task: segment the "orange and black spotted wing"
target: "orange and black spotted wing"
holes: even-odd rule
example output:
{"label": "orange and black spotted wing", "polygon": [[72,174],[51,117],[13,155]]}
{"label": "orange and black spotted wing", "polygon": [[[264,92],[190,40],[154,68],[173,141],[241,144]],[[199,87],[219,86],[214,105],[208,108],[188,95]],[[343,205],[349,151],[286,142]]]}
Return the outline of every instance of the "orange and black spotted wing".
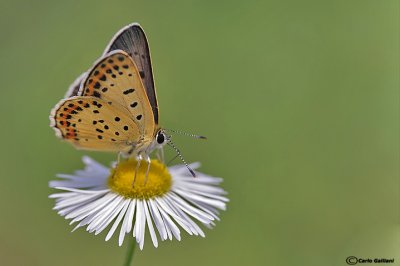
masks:
{"label": "orange and black spotted wing", "polygon": [[[138,23],[133,23],[126,26],[119,31],[112,39],[106,48],[103,55],[105,55],[114,50],[123,50],[132,58],[139,71],[140,76],[144,85],[145,91],[153,111],[154,121],[157,126],[159,119],[159,111],[155,88],[150,53],[148,42],[143,29]],[[78,96],[79,89],[85,73],[77,78],[70,87],[65,97]]]}
{"label": "orange and black spotted wing", "polygon": [[88,73],[82,83],[77,96],[62,100],[55,107],[50,114],[51,125],[55,130],[58,136],[71,143],[77,148],[104,151],[129,151],[138,143],[143,144],[150,143],[153,139],[156,128],[151,106],[149,102],[138,70],[131,57],[121,50],[111,52],[99,60]]}
{"label": "orange and black spotted wing", "polygon": [[139,71],[133,60],[128,54],[121,50],[116,50],[111,52],[98,61],[88,74],[85,81],[81,85],[80,91],[77,93],[81,96],[90,96],[102,99],[110,105],[117,104],[121,106],[130,114],[132,119],[137,125],[142,136],[147,140],[153,138],[156,128],[152,109],[140,76]]}
{"label": "orange and black spotted wing", "polygon": [[55,131],[57,136],[71,143],[77,148],[82,149],[102,151],[128,151],[137,143],[140,134],[137,126],[131,118],[129,113],[121,106],[117,104],[111,105],[106,101],[95,97],[85,96],[76,96],[60,101],[52,111],[50,116],[51,124]]}

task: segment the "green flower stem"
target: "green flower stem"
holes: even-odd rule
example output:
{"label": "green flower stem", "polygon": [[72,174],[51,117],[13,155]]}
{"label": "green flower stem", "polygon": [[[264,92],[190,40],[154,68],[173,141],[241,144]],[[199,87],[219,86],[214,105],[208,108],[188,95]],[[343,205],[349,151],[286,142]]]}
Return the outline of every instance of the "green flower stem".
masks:
{"label": "green flower stem", "polygon": [[128,248],[125,261],[124,266],[131,266],[132,264],[133,255],[135,250],[136,244],[135,238],[133,237],[129,237],[129,239],[130,239],[128,244]]}

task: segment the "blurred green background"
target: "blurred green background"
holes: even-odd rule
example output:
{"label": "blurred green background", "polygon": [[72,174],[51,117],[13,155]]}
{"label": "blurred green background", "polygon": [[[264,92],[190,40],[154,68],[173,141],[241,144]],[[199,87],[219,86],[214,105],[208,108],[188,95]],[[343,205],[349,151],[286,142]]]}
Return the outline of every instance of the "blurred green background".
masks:
{"label": "blurred green background", "polygon": [[61,99],[71,82],[97,59],[114,33],[126,24],[136,21],[141,23],[149,38],[163,126],[206,135],[210,140],[203,142],[175,135],[175,142],[183,151],[188,161],[202,161],[204,172],[225,178],[223,185],[231,200],[215,230],[206,230],[206,239],[185,236],[182,241],[164,242],[156,249],[146,240],[144,251],[136,253],[133,265],[345,265],[345,258],[352,255],[364,258],[394,258],[399,266],[399,1],[357,0],[345,1],[70,1],[0,1],[1,137],[0,222],[0,265],[122,265],[127,246],[118,247],[116,237],[104,242],[105,233],[95,236],[82,230],[70,234],[72,227],[52,209],[54,202],[46,197],[52,192],[47,183],[59,172],[68,173],[82,167],[81,156],[87,153],[107,165],[116,155],[77,151],[72,146],[57,139],[49,125],[48,116],[51,108]]}

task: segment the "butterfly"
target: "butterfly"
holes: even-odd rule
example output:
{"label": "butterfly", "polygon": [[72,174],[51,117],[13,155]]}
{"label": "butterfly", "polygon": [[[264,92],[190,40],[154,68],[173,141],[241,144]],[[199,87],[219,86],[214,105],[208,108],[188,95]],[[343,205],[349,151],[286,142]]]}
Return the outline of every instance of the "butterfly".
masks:
{"label": "butterfly", "polygon": [[55,131],[57,136],[70,143],[79,149],[102,151],[118,152],[126,157],[135,156],[138,161],[137,167],[143,159],[147,161],[149,171],[150,163],[150,153],[156,149],[161,149],[167,142],[174,148],[193,176],[195,175],[165,132],[159,125],[159,111],[153,76],[148,42],[142,27],[136,22],[123,28],[115,35],[107,46],[102,57],[85,73],[78,77],[74,83],[70,86],[65,99],[61,100],[52,110],[50,116],[51,126]]}

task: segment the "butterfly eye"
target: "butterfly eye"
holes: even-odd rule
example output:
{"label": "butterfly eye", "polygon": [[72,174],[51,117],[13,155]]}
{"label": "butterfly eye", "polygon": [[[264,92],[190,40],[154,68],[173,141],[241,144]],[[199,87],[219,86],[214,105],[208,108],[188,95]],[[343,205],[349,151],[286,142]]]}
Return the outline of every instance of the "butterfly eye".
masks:
{"label": "butterfly eye", "polygon": [[166,138],[165,137],[164,133],[162,132],[158,132],[156,138],[156,140],[158,144],[162,144],[164,143]]}

